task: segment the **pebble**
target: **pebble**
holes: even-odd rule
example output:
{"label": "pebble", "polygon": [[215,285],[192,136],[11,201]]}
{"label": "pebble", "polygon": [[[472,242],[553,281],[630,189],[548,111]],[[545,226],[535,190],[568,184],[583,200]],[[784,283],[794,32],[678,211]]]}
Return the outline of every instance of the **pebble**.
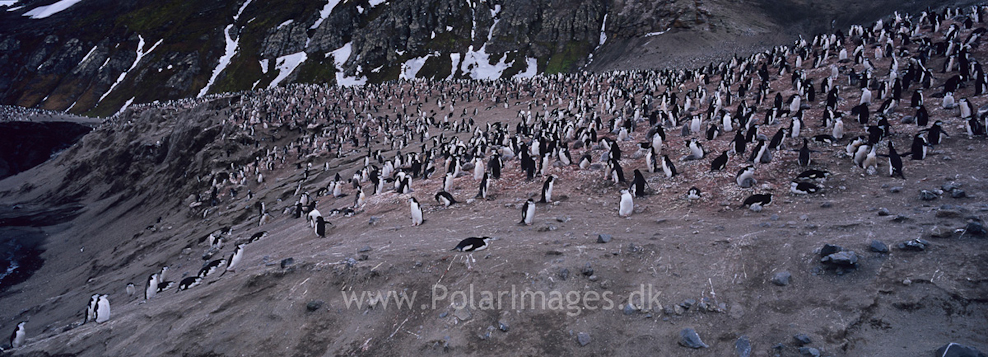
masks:
{"label": "pebble", "polygon": [[929,246],[929,242],[925,240],[917,238],[917,239],[907,241],[899,243],[897,246],[898,249],[908,251],[923,251]]}
{"label": "pebble", "polygon": [[889,188],[889,192],[892,193],[897,193],[901,192],[904,188],[901,186],[896,186]]}
{"label": "pebble", "polygon": [[967,224],[965,230],[965,234],[984,237],[988,233],[982,223],[978,221],[972,221]]}
{"label": "pebble", "polygon": [[507,322],[506,322],[502,320],[498,322],[498,328],[503,332],[508,332],[510,328],[510,327]]}
{"label": "pebble", "polygon": [[456,309],[453,314],[457,318],[462,321],[466,321],[471,319],[472,317],[472,312],[466,307],[460,309]]}
{"label": "pebble", "polygon": [[831,208],[833,205],[833,203],[828,201],[829,202],[824,202],[819,206],[822,208]]}
{"label": "pebble", "polygon": [[608,234],[599,234],[597,240],[598,243],[607,243],[611,241],[612,240],[612,236]]}
{"label": "pebble", "polygon": [[779,215],[775,214],[774,214],[770,216],[770,220],[775,221],[779,220],[780,219]]}
{"label": "pebble", "polygon": [[945,209],[941,208],[935,213],[935,217],[940,218],[958,218],[962,216],[961,212],[957,210],[951,209]]}
{"label": "pebble", "polygon": [[563,223],[567,222],[571,220],[571,218],[567,216],[558,216],[560,217],[556,217],[557,222]]}
{"label": "pebble", "polygon": [[821,262],[830,267],[835,268],[842,269],[846,268],[851,269],[855,268],[858,260],[858,257],[856,253],[852,251],[843,251],[835,253],[826,256],[821,259]]}
{"label": "pebble", "polygon": [[951,192],[951,197],[954,198],[962,198],[967,197],[966,193],[964,190],[960,189],[955,189],[949,192]]}
{"label": "pebble", "polygon": [[320,300],[315,300],[308,302],[306,305],[306,309],[311,312],[319,310],[322,306],[323,306],[324,302]]}
{"label": "pebble", "polygon": [[878,240],[872,240],[870,243],[869,249],[873,252],[882,253],[887,253],[889,252],[889,248],[885,243]]}
{"label": "pebble", "polygon": [[375,225],[380,219],[380,217],[374,216],[373,216],[369,218],[369,224],[371,225]]}
{"label": "pebble", "polygon": [[825,244],[821,249],[819,254],[822,256],[825,256],[839,252],[843,250],[844,249],[840,246],[828,244]]}
{"label": "pebble", "polygon": [[936,238],[948,238],[952,236],[953,232],[950,228],[942,226],[934,226],[930,231],[931,237]]}
{"label": "pebble", "polygon": [[591,342],[591,338],[589,334],[585,332],[581,332],[577,334],[577,340],[580,345],[581,346],[585,346]]}
{"label": "pebble", "polygon": [[685,309],[690,309],[695,303],[696,305],[696,300],[694,299],[686,299],[679,305],[681,306]]}
{"label": "pebble", "polygon": [[818,349],[811,347],[800,347],[799,350],[800,354],[804,356],[818,357],[820,356],[820,352]]}
{"label": "pebble", "polygon": [[801,215],[800,214],[799,219],[803,221],[808,221],[809,217],[810,216],[803,214],[805,215]]}
{"label": "pebble", "polygon": [[888,216],[890,215],[890,211],[886,208],[882,207],[883,208],[879,208],[878,213],[877,211],[878,216]]}
{"label": "pebble", "polygon": [[681,346],[697,349],[710,347],[702,342],[701,338],[693,328],[687,328],[680,331],[680,339],[679,343]]}
{"label": "pebble", "polygon": [[280,266],[283,270],[284,269],[293,265],[294,265],[294,259],[292,258],[287,258],[282,260],[281,259]]}
{"label": "pebble", "polygon": [[899,214],[901,215],[897,215],[890,221],[894,222],[899,223],[906,221],[910,219],[906,216],[904,215]]}
{"label": "pebble", "polygon": [[594,270],[591,265],[588,261],[581,271],[582,274],[586,276],[591,276],[594,274]]}
{"label": "pebble", "polygon": [[738,357],[750,357],[752,350],[750,341],[748,337],[742,334],[735,343],[735,350]]}
{"label": "pebble", "polygon": [[787,286],[791,277],[791,273],[787,271],[781,271],[783,272],[778,272],[772,277],[771,282],[776,285],[781,286]]}
{"label": "pebble", "polygon": [[635,313],[637,311],[636,310],[632,305],[630,302],[627,304],[625,304],[622,310],[624,315],[631,315]]}
{"label": "pebble", "polygon": [[760,204],[749,205],[749,210],[753,211],[754,212],[760,212],[764,209],[763,208]]}
{"label": "pebble", "polygon": [[957,182],[948,182],[941,185],[941,189],[946,192],[949,192],[959,188],[962,187],[962,184]]}
{"label": "pebble", "polygon": [[938,194],[932,191],[926,190],[921,190],[920,193],[919,197],[921,200],[928,201],[936,200],[939,196]]}
{"label": "pebble", "polygon": [[804,346],[812,343],[812,339],[807,335],[802,333],[799,333],[793,336],[793,337],[798,347]]}
{"label": "pebble", "polygon": [[366,245],[358,250],[358,253],[362,253],[366,252],[371,251],[371,247],[368,245]]}
{"label": "pebble", "polygon": [[563,268],[559,271],[558,276],[563,280],[567,280],[568,277],[570,273],[568,269],[567,268]]}

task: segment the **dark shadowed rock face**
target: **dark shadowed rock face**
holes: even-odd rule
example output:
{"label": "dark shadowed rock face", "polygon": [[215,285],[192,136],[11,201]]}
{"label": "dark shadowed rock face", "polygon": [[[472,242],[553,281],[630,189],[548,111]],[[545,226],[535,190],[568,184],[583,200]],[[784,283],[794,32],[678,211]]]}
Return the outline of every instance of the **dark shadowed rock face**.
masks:
{"label": "dark shadowed rock face", "polygon": [[65,122],[30,122],[15,121],[11,122],[0,122],[0,179],[20,173],[46,161],[54,154],[70,146],[91,130],[90,127],[78,124]]}

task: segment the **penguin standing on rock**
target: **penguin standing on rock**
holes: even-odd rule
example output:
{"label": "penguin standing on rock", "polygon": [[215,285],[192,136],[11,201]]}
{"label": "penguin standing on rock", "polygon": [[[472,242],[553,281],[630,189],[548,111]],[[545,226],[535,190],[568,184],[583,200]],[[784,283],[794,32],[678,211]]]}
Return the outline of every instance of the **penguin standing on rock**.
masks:
{"label": "penguin standing on rock", "polygon": [[530,225],[532,224],[535,212],[535,203],[532,199],[528,199],[522,206],[522,218],[518,225]]}
{"label": "penguin standing on rock", "polygon": [[424,220],[423,219],[423,212],[421,206],[414,196],[409,198],[412,222],[412,226],[417,226],[422,224]]}

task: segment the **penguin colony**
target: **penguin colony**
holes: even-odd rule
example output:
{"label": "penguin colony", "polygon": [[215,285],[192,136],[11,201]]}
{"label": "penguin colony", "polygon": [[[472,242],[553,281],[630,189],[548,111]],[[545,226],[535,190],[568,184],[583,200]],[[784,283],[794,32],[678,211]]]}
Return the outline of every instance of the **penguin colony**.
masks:
{"label": "penguin colony", "polygon": [[[615,218],[635,215],[635,200],[666,190],[690,204],[727,199],[758,211],[779,195],[812,195],[826,192],[827,166],[854,167],[852,173],[890,180],[905,179],[910,169],[964,132],[968,138],[984,138],[987,116],[988,77],[974,51],[984,42],[988,9],[982,6],[894,16],[871,24],[800,39],[791,45],[690,70],[623,71],[600,74],[584,73],[487,82],[407,80],[357,87],[299,85],[238,94],[229,118],[223,121],[223,137],[254,153],[250,160],[194,176],[200,190],[188,208],[207,219],[219,204],[235,202],[249,212],[249,224],[241,237],[226,226],[199,240],[207,246],[200,270],[183,272],[177,284],[166,277],[167,267],[145,276],[143,298],[149,303],[174,286],[177,293],[200,285],[216,271],[235,272],[252,263],[249,245],[267,236],[263,226],[279,219],[306,219],[315,238],[334,238],[332,220],[344,220],[373,208],[405,202],[411,227],[430,224],[423,216],[440,209],[456,209],[464,202],[497,200],[505,191],[541,181],[541,192],[528,192],[525,200],[506,202],[521,211],[520,226],[537,223],[540,207],[560,205],[559,182],[590,177],[613,190]],[[110,317],[109,294],[94,294],[87,304],[84,321],[106,322]],[[277,174],[293,183],[289,200],[255,196],[254,191],[272,185]],[[455,251],[472,252],[489,248],[490,237],[471,237],[454,246]],[[482,122],[473,119],[479,112],[503,108],[516,109],[514,117]],[[9,343],[15,348],[25,344],[25,322],[15,328]],[[194,99],[169,103],[181,109],[196,105]],[[356,170],[340,171],[340,162],[358,162]],[[437,204],[428,207],[418,200],[432,194]],[[142,285],[130,283],[125,291],[133,296]],[[224,240],[237,243],[223,256]],[[133,106],[134,111],[151,109],[154,105]],[[633,172],[630,182],[624,172]]]}

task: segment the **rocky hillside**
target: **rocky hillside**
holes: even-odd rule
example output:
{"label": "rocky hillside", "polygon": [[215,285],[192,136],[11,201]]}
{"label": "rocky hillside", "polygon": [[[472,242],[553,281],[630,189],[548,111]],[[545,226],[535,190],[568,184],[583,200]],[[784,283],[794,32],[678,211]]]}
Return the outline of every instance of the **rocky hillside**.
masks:
{"label": "rocky hillside", "polygon": [[[954,342],[986,351],[988,310],[987,169],[988,76],[979,64],[987,58],[988,6],[885,17],[874,25],[855,27],[701,67],[542,76],[486,81],[411,79],[359,86],[301,84],[132,106],[108,120],[50,161],[0,181],[0,237],[5,248],[29,241],[30,276],[0,293],[0,332],[24,322],[26,339],[3,356],[187,355],[192,356],[510,355],[815,356],[932,356],[938,348]],[[95,293],[111,302],[112,313],[89,319],[85,307]],[[451,251],[465,237],[494,237],[485,251]],[[158,51],[153,38],[145,38],[145,57]]]}
{"label": "rocky hillside", "polygon": [[662,68],[689,65],[790,42],[796,34],[830,31],[830,20],[843,27],[852,21],[866,23],[896,8],[911,11],[933,5],[960,4],[967,1],[937,1],[885,2],[829,1],[821,4],[793,1],[676,0],[663,2],[610,0],[561,1],[557,0],[295,0],[274,2],[214,0],[131,1],[123,3],[105,0],[9,0],[0,2],[0,103],[105,117],[128,105],[300,83],[359,84],[406,78],[506,78],[544,73],[637,68]]}

